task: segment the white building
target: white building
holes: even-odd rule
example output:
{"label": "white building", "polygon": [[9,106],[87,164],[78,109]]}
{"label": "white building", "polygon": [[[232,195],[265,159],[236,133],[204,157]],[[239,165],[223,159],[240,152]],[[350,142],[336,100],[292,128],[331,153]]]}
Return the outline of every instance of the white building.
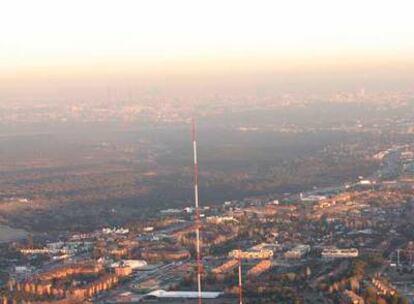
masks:
{"label": "white building", "polygon": [[319,202],[319,201],[327,199],[327,196],[321,195],[312,195],[314,194],[309,195],[305,195],[302,193],[300,193],[300,197],[301,201],[306,202]]}
{"label": "white building", "polygon": [[52,250],[57,250],[62,248],[65,244],[64,242],[60,241],[57,242],[49,243],[45,246],[49,249]]}
{"label": "white building", "polygon": [[322,257],[327,258],[351,258],[358,257],[359,253],[358,249],[354,248],[345,249],[331,248],[325,248],[322,252]]}
{"label": "white building", "polygon": [[18,274],[24,274],[29,273],[32,271],[26,266],[15,266],[15,273]]}
{"label": "white building", "polygon": [[112,228],[114,229],[108,228],[103,228],[102,231],[103,234],[117,234],[124,235],[129,233],[129,229],[120,227],[122,228]]}
{"label": "white building", "polygon": [[264,249],[262,249],[257,251],[255,250],[249,251],[233,250],[229,252],[229,257],[235,258],[250,259],[268,259],[274,256],[272,255],[274,254],[272,250]]}
{"label": "white building", "polygon": [[[148,293],[145,297],[167,298],[175,298],[190,299],[194,299],[198,298],[198,292],[196,291],[171,291],[159,290],[155,290],[155,291]],[[209,292],[203,291],[200,296],[204,299],[213,299],[217,298],[224,293],[220,292]]]}
{"label": "white building", "polygon": [[122,260],[121,262],[117,262],[112,264],[111,267],[116,268],[116,267],[125,266],[129,267],[134,270],[135,269],[143,268],[143,267],[147,266],[147,262],[143,260]]}

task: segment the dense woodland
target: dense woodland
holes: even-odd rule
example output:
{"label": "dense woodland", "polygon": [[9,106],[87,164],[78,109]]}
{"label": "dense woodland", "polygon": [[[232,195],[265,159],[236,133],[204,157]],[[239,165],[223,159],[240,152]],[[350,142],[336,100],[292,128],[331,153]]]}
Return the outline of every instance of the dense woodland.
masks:
{"label": "dense woodland", "polygon": [[[89,230],[105,224],[121,224],[152,215],[162,209],[181,207],[192,204],[192,161],[191,132],[188,124],[179,123],[171,125],[162,124],[126,125],[115,124],[39,125],[4,130],[0,140],[0,223],[36,231],[65,230]],[[369,116],[370,108],[356,110],[350,106],[336,108],[328,104],[313,110],[310,106],[305,112],[289,108],[280,113],[269,111],[235,111],[200,119],[198,138],[199,144],[200,188],[203,205],[219,204],[225,201],[259,195],[281,195],[285,193],[296,193],[317,187],[335,185],[354,181],[360,176],[370,176],[380,165],[372,159],[372,155],[396,141],[403,143],[408,140],[402,133],[391,134],[386,124],[383,131],[376,127],[378,121],[387,120],[398,114],[392,109],[378,109]],[[366,121],[367,127],[361,128],[356,126],[362,116]],[[29,201],[17,201],[24,198]]]}

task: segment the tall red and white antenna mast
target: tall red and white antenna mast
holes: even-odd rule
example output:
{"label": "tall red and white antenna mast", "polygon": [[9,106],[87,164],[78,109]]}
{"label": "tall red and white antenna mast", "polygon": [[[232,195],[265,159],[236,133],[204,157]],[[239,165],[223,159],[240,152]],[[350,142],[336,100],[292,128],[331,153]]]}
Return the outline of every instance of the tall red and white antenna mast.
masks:
{"label": "tall red and white antenna mast", "polygon": [[193,146],[194,168],[194,187],[195,209],[195,216],[196,238],[196,244],[197,266],[197,273],[198,295],[198,303],[201,304],[202,302],[201,276],[202,270],[202,265],[200,247],[200,228],[201,224],[200,215],[199,201],[198,184],[198,171],[197,152],[196,129],[195,121],[193,117],[192,122],[192,132]]}
{"label": "tall red and white antenna mast", "polygon": [[242,281],[242,271],[241,258],[239,255],[238,262],[238,270],[239,288],[239,304],[243,304],[243,298]]}

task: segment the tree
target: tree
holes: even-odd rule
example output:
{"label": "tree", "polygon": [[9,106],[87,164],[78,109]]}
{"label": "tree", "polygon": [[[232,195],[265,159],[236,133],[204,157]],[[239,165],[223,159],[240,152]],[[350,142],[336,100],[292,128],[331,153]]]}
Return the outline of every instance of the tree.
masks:
{"label": "tree", "polygon": [[406,298],[401,298],[400,300],[400,304],[410,304],[409,300]]}
{"label": "tree", "polygon": [[377,300],[377,298],[376,289],[373,287],[368,287],[366,290],[365,295],[364,297],[367,304],[375,304]]}
{"label": "tree", "polygon": [[383,298],[378,298],[377,300],[377,304],[387,304],[387,301]]}

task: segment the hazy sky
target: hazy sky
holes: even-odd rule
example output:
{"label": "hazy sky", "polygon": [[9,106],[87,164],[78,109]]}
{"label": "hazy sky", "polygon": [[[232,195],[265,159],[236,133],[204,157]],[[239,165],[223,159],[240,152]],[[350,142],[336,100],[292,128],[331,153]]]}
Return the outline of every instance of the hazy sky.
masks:
{"label": "hazy sky", "polygon": [[85,77],[92,77],[97,81],[105,79],[114,74],[123,77],[140,74],[152,77],[163,75],[196,76],[221,75],[231,77],[243,74],[289,73],[315,71],[357,73],[367,69],[369,73],[388,73],[395,79],[400,73],[407,83],[414,61],[414,0],[274,0],[268,1],[244,0],[74,0],[68,1],[46,0],[14,0],[2,2],[0,6],[0,78],[3,82],[3,89],[12,90],[18,80],[34,83],[40,79],[68,79],[80,81]]}

